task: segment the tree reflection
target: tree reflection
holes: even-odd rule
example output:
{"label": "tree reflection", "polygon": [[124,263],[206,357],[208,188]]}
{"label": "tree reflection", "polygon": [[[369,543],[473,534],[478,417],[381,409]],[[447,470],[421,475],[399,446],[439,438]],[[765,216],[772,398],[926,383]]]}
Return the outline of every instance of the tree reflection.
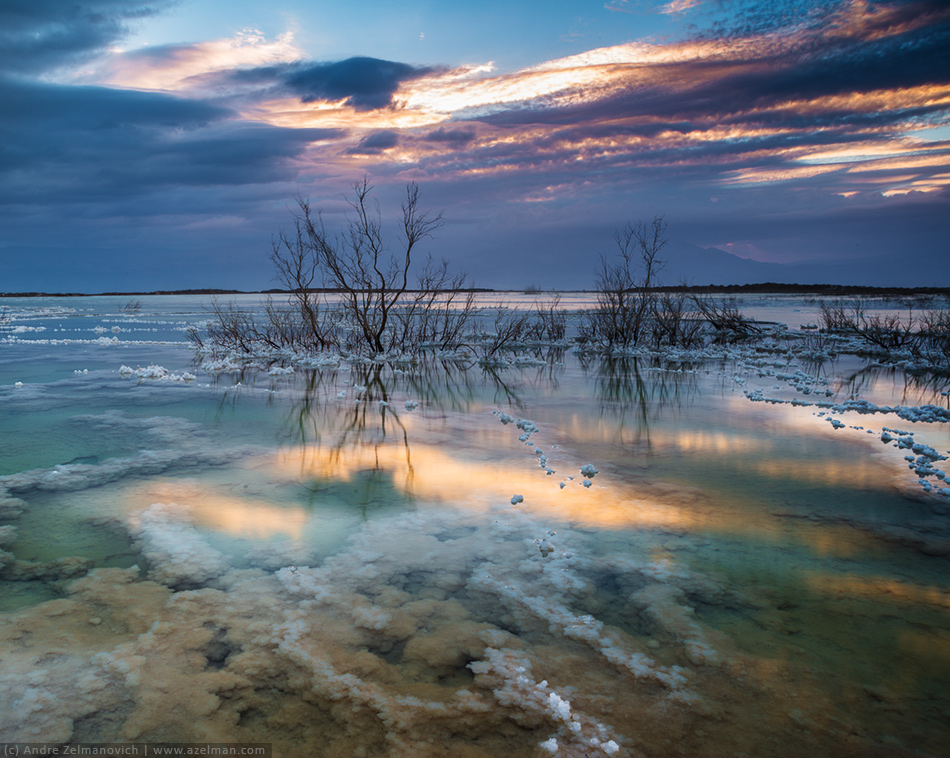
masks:
{"label": "tree reflection", "polygon": [[580,365],[586,376],[593,379],[594,395],[599,404],[602,418],[607,418],[619,427],[619,434],[624,444],[645,446],[649,450],[651,446],[650,425],[665,412],[682,410],[699,391],[692,364],[677,364],[675,368],[657,359],[645,359],[633,356],[609,356],[603,357],[584,354],[579,357]]}
{"label": "tree reflection", "polygon": [[292,398],[280,435],[281,445],[299,447],[332,463],[339,462],[353,450],[373,450],[375,463],[365,471],[370,477],[385,469],[377,454],[382,446],[401,445],[411,483],[413,475],[410,429],[407,402],[420,405],[419,417],[432,420],[452,414],[468,414],[487,405],[524,408],[524,389],[533,385],[551,386],[564,366],[556,360],[563,357],[563,350],[546,357],[543,365],[526,367],[485,365],[470,361],[447,360],[434,357],[410,362],[356,362],[344,369],[297,370],[291,394]]}
{"label": "tree reflection", "polygon": [[901,405],[915,406],[924,405],[941,405],[950,407],[950,397],[945,394],[950,388],[950,377],[930,372],[922,373],[908,373],[903,367],[899,367],[874,363],[865,363],[842,377],[836,387],[839,392],[847,392],[849,398],[862,397],[880,392],[883,384],[889,384],[892,396],[898,397]]}

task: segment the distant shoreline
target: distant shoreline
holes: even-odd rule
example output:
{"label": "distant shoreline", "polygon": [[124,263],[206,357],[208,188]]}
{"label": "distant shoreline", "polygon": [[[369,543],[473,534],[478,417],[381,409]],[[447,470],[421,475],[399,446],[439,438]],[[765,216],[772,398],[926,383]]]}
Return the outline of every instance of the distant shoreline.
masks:
{"label": "distant shoreline", "polygon": [[[852,285],[822,284],[807,285],[766,282],[754,284],[739,285],[667,286],[652,288],[653,292],[680,292],[704,294],[810,294],[831,296],[838,295],[893,295],[897,296],[916,295],[950,295],[950,287],[883,287]],[[256,291],[249,291],[226,289],[185,289],[179,290],[131,291],[126,292],[112,291],[93,293],[55,292],[0,292],[0,298],[83,297],[132,297],[151,296],[212,295],[290,295],[291,291],[275,289]],[[572,292],[595,294],[595,290],[533,290],[516,289],[506,290],[473,287],[460,290],[464,292],[505,294],[529,294],[538,295]],[[310,292],[330,294],[340,293],[337,289],[313,288]]]}

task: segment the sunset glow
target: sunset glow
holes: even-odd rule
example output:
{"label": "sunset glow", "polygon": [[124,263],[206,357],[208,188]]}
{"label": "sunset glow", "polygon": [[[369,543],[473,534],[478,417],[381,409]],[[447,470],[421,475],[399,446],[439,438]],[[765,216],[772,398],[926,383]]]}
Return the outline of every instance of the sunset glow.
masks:
{"label": "sunset glow", "polygon": [[[77,38],[75,54],[48,44],[42,11],[10,28],[25,51],[0,80],[15,108],[6,115],[10,161],[3,165],[9,233],[0,243],[12,250],[6,276],[27,284],[16,250],[59,259],[66,240],[109,263],[99,277],[136,277],[120,255],[146,228],[159,260],[172,248],[192,250],[191,269],[169,268],[162,276],[181,285],[217,270],[223,249],[241,260],[227,275],[247,288],[267,269],[259,250],[286,218],[278,211],[299,194],[336,215],[348,186],[365,173],[385,198],[413,179],[438,198],[448,223],[439,248],[483,284],[500,285],[497,267],[503,259],[516,277],[528,276],[542,250],[557,262],[537,278],[551,286],[586,283],[577,250],[602,251],[616,228],[633,216],[665,213],[676,244],[763,250],[770,261],[795,260],[806,247],[815,259],[834,263],[848,234],[868,234],[868,252],[886,259],[907,217],[914,217],[919,251],[929,263],[943,260],[950,142],[942,129],[950,114],[950,84],[942,61],[950,39],[950,9],[931,0],[807,2],[796,16],[750,6],[748,19],[733,16],[700,0],[610,5],[585,19],[590,35],[566,34],[557,42],[525,26],[517,50],[485,37],[474,58],[432,53],[443,39],[467,40],[464,27],[478,25],[471,15],[448,35],[453,15],[430,17],[430,29],[398,47],[398,35],[366,27],[379,50],[362,40],[326,36],[326,24],[349,29],[347,17],[313,15],[289,0],[270,16],[255,14],[216,27],[212,0],[120,12],[95,40]],[[184,233],[203,227],[199,218],[167,225],[168,217],[219,216],[222,202],[245,230],[233,240]],[[536,210],[531,218],[518,218],[510,203],[525,200]],[[108,238],[86,221],[93,216],[111,219]],[[513,260],[502,251],[528,242],[530,249]],[[796,221],[799,213],[817,214],[808,229]],[[222,32],[196,41],[197,29]],[[193,24],[175,28],[176,12]]]}

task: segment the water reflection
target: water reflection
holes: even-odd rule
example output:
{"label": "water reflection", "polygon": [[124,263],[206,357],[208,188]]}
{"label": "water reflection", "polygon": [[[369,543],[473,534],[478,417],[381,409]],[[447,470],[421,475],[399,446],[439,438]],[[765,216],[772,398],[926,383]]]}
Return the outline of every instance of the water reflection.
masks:
{"label": "water reflection", "polygon": [[670,410],[678,411],[688,406],[699,390],[692,365],[687,363],[671,365],[658,359],[645,360],[637,357],[625,357],[580,355],[579,362],[582,370],[593,382],[594,397],[599,404],[601,417],[608,418],[619,427],[622,438],[630,444],[643,444],[649,449],[651,421]]}
{"label": "water reflection", "polygon": [[[364,364],[271,378],[250,370],[221,381],[243,385],[227,392],[206,428],[162,422],[161,446],[226,448],[252,424],[264,450],[181,469],[134,468],[82,490],[56,490],[49,474],[15,490],[46,514],[18,522],[41,537],[63,526],[65,512],[82,521],[124,525],[152,582],[135,572],[96,573],[65,589],[61,579],[16,619],[0,627],[6,657],[0,680],[16,702],[39,704],[20,724],[0,712],[0,733],[34,737],[33,727],[61,740],[189,738],[274,741],[286,755],[326,752],[344,755],[544,755],[554,739],[562,755],[607,755],[600,746],[615,738],[623,755],[802,755],[874,754],[886,739],[936,754],[945,739],[946,671],[947,572],[944,559],[878,542],[860,516],[907,527],[908,511],[868,452],[874,444],[839,435],[809,409],[751,403],[720,377],[641,359],[589,360],[565,367],[547,354],[543,364],[501,368],[430,360],[414,364]],[[535,419],[540,429],[523,443],[516,428],[489,413],[497,408]],[[106,418],[134,451],[142,449],[142,424],[120,416]],[[587,489],[579,468],[588,462],[600,470]],[[637,444],[652,452],[648,463],[635,456]],[[112,462],[87,463],[90,476]]]}
{"label": "water reflection", "polygon": [[273,489],[263,490],[255,498],[246,482],[233,493],[224,493],[210,482],[164,480],[155,482],[144,482],[127,491],[123,498],[128,513],[139,513],[154,503],[186,503],[188,519],[202,529],[238,538],[254,540],[267,540],[281,536],[301,540],[310,516],[296,504],[275,502]]}
{"label": "water reflection", "polygon": [[857,367],[851,369],[842,375],[836,388],[839,393],[846,393],[849,399],[864,397],[879,404],[916,406],[923,405],[939,405],[950,408],[950,397],[943,394],[950,386],[950,377],[934,373],[910,373],[900,368],[872,363],[863,363]]}

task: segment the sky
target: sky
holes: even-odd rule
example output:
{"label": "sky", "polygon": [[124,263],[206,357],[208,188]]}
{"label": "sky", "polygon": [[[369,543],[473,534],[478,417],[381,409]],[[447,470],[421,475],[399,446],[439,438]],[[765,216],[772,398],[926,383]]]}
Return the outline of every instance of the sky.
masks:
{"label": "sky", "polygon": [[419,184],[423,206],[443,213],[444,225],[420,250],[468,272],[472,285],[499,288],[591,288],[600,256],[614,254],[614,231],[628,223],[663,215],[672,249],[715,248],[757,263],[830,266],[840,280],[873,273],[880,279],[950,287],[950,5],[944,0],[783,0],[617,0],[444,2],[363,0],[0,0],[0,291],[94,292],[202,288],[266,289],[277,285],[268,257],[275,234],[292,225],[297,199],[306,198],[332,230],[346,224],[347,195],[357,181],[368,177],[385,220],[396,219],[408,182]]}

